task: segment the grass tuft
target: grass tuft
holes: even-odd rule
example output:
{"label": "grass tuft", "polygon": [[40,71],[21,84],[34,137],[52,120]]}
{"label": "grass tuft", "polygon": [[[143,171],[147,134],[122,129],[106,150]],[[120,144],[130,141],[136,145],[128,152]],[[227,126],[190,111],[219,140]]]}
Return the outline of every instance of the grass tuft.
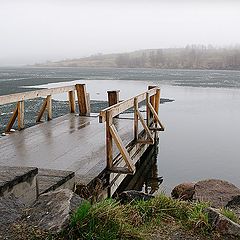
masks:
{"label": "grass tuft", "polygon": [[83,203],[72,216],[71,223],[68,230],[64,235],[64,239],[107,239],[111,240],[116,239],[142,239],[146,236],[146,232],[151,232],[153,228],[155,228],[166,222],[172,221],[181,223],[181,225],[195,229],[200,229],[204,232],[211,230],[208,221],[208,217],[204,210],[208,205],[205,203],[191,203],[172,199],[163,194],[161,194],[147,201],[134,201],[128,204],[123,205],[119,202],[113,199],[108,199],[92,205],[88,202]]}
{"label": "grass tuft", "polygon": [[221,210],[220,208],[220,213],[224,215],[224,216],[228,218],[234,222],[240,224],[240,220],[238,216],[231,210],[227,208],[222,208]]}

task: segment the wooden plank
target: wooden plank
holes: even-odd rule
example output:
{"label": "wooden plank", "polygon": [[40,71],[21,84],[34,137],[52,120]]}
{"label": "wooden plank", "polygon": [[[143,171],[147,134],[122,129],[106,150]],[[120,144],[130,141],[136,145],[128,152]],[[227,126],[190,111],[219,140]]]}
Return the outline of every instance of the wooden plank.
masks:
{"label": "wooden plank", "polygon": [[86,89],[86,85],[84,84],[76,84],[77,98],[78,98],[79,114],[82,116],[86,116],[90,114],[90,108],[88,102]]}
{"label": "wooden plank", "polygon": [[128,168],[131,172],[135,172],[135,168],[134,164],[133,164],[128,152],[127,151],[121,139],[118,134],[116,129],[114,125],[112,125],[114,124],[110,125],[110,131],[113,138],[119,150],[122,155],[125,162]]}
{"label": "wooden plank", "polygon": [[44,101],[38,114],[36,122],[40,122],[43,115],[47,106],[47,97]]}
{"label": "wooden plank", "polygon": [[108,112],[107,114],[106,125],[106,151],[107,167],[109,169],[111,169],[113,165],[113,141],[110,128],[110,125],[112,125],[112,119]]}
{"label": "wooden plank", "polygon": [[20,101],[17,103],[18,115],[18,130],[20,130],[24,129],[24,101]]}
{"label": "wooden plank", "polygon": [[124,101],[120,102],[119,103],[105,109],[101,111],[100,110],[99,118],[99,122],[103,123],[104,122],[106,121],[106,113],[107,111],[111,111],[112,118],[119,114],[132,107],[133,107],[134,103],[134,98],[137,98],[138,102],[139,103],[145,100],[146,99],[146,95],[148,92],[149,96],[153,96],[156,92],[156,88],[149,90],[134,97]]}
{"label": "wooden plank", "polygon": [[44,89],[33,91],[26,92],[13,94],[6,95],[0,96],[0,105],[2,105],[10,103],[32,99],[41,97],[45,97],[49,95],[53,95],[76,90],[74,85],[71,86],[59,87],[56,88]]}
{"label": "wooden plank", "polygon": [[138,107],[138,102],[137,98],[134,98],[134,140],[137,141],[138,137],[138,113],[137,115]]}
{"label": "wooden plank", "polygon": [[5,129],[5,132],[10,132],[11,129],[17,117],[18,113],[18,106],[17,106],[14,111],[13,114],[10,119]]}
{"label": "wooden plank", "polygon": [[46,99],[47,103],[46,110],[47,108],[47,114],[48,112],[47,116],[47,120],[49,121],[52,120],[52,96],[50,95],[48,95]]}
{"label": "wooden plank", "polygon": [[126,167],[112,167],[110,170],[110,172],[114,173],[129,174],[133,174],[133,172],[132,172]]}
{"label": "wooden plank", "polygon": [[154,144],[154,140],[150,131],[146,123],[145,122],[143,117],[139,110],[137,110],[138,118],[139,116],[140,122],[141,122],[144,129],[145,130],[148,137],[148,140],[151,141],[152,144]]}
{"label": "wooden plank", "polygon": [[70,113],[75,113],[75,91],[69,91],[68,94],[69,103]]}

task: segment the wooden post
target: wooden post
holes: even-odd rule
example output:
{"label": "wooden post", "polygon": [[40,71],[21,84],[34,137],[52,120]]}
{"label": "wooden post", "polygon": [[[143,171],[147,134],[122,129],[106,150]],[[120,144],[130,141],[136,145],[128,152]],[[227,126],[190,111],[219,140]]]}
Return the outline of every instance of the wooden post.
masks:
{"label": "wooden post", "polygon": [[155,100],[155,106],[154,107],[157,114],[159,113],[160,99],[160,89],[159,87],[156,91]]}
{"label": "wooden post", "polygon": [[[119,103],[119,94],[120,90],[114,90],[112,91],[107,91],[108,95],[108,103],[109,107],[118,103]],[[119,117],[119,115],[115,116],[118,117]]]}
{"label": "wooden post", "polygon": [[107,91],[108,95],[108,105],[111,106],[117,103],[119,103],[119,94],[120,90],[115,90],[113,91]]}
{"label": "wooden post", "polygon": [[18,120],[18,130],[22,130],[24,127],[24,101],[19,101],[17,104]]}
{"label": "wooden post", "polygon": [[68,93],[69,103],[70,113],[75,113],[75,91],[69,91]]}
{"label": "wooden post", "polygon": [[150,115],[151,117],[150,113],[151,114],[148,104],[149,106],[149,100],[150,102],[149,95],[150,94],[146,93],[146,106],[147,120],[147,125],[149,128],[150,122]]}
{"label": "wooden post", "polygon": [[[155,107],[155,95],[150,97],[150,102],[153,107]],[[150,111],[149,117],[150,115],[149,123],[150,123],[153,116],[153,115]],[[148,86],[148,90],[158,87],[156,86]]]}
{"label": "wooden post", "polygon": [[78,101],[79,111],[79,115],[84,116],[88,116],[90,113],[90,108],[87,97],[86,86],[85,84],[76,84],[76,88]]}
{"label": "wooden post", "polygon": [[113,123],[112,122],[113,120],[111,116],[110,117],[110,112],[107,111],[106,114],[106,148],[107,164],[107,168],[110,169],[113,167],[113,141],[111,133],[110,127]]}
{"label": "wooden post", "polygon": [[134,98],[134,140],[137,141],[138,139],[138,113],[137,115],[138,109],[138,102],[137,98]]}
{"label": "wooden post", "polygon": [[46,106],[48,114],[47,115],[47,119],[48,121],[52,120],[52,96],[50,95],[48,95],[46,101],[47,99],[47,106]]}

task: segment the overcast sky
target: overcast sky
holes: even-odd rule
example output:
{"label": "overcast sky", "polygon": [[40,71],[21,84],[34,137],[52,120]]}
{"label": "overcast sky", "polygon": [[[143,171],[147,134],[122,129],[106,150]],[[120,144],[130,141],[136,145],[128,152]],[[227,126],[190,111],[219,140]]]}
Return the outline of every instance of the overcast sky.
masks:
{"label": "overcast sky", "polygon": [[87,56],[91,54],[100,53],[124,52],[142,49],[174,47],[182,47],[188,44],[210,44],[220,46],[240,44],[240,0],[211,0],[207,1],[199,0],[101,0],[0,0],[0,65],[10,65],[40,62]]}

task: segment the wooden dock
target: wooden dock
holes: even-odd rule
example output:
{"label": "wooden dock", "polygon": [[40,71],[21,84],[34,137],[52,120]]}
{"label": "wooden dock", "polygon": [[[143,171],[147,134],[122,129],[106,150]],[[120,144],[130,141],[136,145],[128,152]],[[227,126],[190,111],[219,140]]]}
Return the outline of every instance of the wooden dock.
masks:
{"label": "wooden dock", "polygon": [[[0,96],[0,105],[16,102],[16,108],[6,128],[6,133],[9,133],[15,121],[18,121],[18,129],[23,131],[17,131],[6,136],[0,139],[0,166],[19,167],[35,167],[40,169],[39,180],[41,192],[51,189],[58,183],[62,181],[64,175],[64,179],[74,173],[76,184],[83,186],[88,186],[97,178],[104,174],[109,176],[107,185],[111,185],[119,176],[122,180],[127,174],[134,174],[135,170],[135,164],[148,147],[153,144],[157,136],[156,132],[165,130],[158,116],[159,105],[160,101],[160,89],[157,87],[150,87],[149,90],[125,101],[119,102],[119,91],[108,91],[109,107],[101,111],[98,116],[92,116],[90,112],[90,98],[87,92],[84,84],[79,85],[34,91],[4,96]],[[46,97],[42,107],[36,115],[36,122],[41,122],[42,117],[46,112],[48,121],[41,123],[29,128],[24,129],[24,101],[40,97]],[[70,113],[64,116],[52,120],[52,95],[65,92],[68,94]],[[132,108],[134,113],[134,117],[128,119],[120,115],[130,108]],[[145,101],[146,107],[146,115],[145,118],[139,110],[139,103]],[[74,103],[78,102],[78,113]],[[76,102],[75,95],[78,97]],[[64,171],[69,174],[63,174]]]}

